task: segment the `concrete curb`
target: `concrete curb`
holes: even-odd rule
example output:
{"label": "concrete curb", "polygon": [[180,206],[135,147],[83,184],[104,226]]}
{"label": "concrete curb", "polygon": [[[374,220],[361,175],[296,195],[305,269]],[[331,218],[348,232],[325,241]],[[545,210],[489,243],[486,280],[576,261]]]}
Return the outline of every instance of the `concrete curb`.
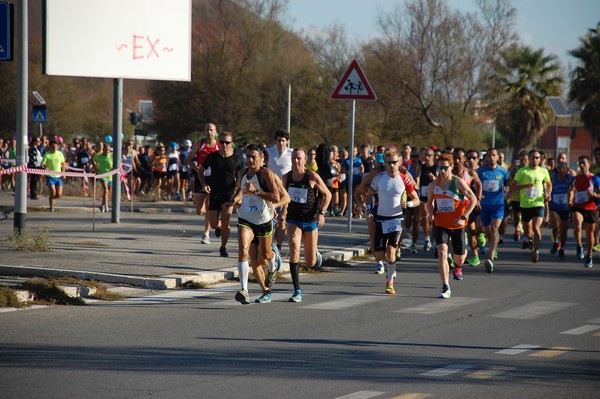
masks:
{"label": "concrete curb", "polygon": [[[219,283],[225,280],[233,280],[239,276],[237,267],[230,268],[214,271],[208,271],[190,274],[172,274],[159,277],[137,276],[97,272],[92,272],[61,269],[20,266],[0,265],[0,275],[9,275],[33,277],[61,277],[70,276],[82,280],[94,280],[114,284],[126,284],[142,288],[154,290],[166,290],[175,288],[189,282],[211,284]],[[359,246],[323,253],[323,259],[334,259],[340,261],[347,261],[356,256],[363,256],[367,252],[363,244]],[[68,295],[77,297],[88,296],[92,294],[87,287],[73,286],[63,288]],[[289,262],[282,262],[280,272],[289,272]]]}

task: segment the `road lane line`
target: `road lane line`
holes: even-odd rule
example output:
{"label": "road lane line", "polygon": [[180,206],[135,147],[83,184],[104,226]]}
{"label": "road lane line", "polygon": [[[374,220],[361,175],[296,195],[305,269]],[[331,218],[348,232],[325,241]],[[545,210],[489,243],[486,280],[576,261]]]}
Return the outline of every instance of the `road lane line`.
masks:
{"label": "road lane line", "polygon": [[406,393],[389,399],[424,399],[429,398],[433,396],[432,394],[420,393]]}
{"label": "road lane line", "polygon": [[576,349],[572,347],[563,347],[557,346],[549,349],[539,351],[529,355],[533,357],[550,358],[556,357],[564,354],[570,351],[572,351]]}
{"label": "road lane line", "polygon": [[578,305],[577,303],[565,302],[543,301],[537,301],[532,303],[514,308],[501,312],[490,315],[491,317],[515,319],[532,319],[556,312]]}
{"label": "road lane line", "polygon": [[541,347],[537,345],[523,344],[521,344],[516,346],[496,352],[495,351],[496,354],[507,355],[515,355],[535,349]]}
{"label": "road lane line", "polygon": [[600,325],[585,325],[580,327],[565,331],[560,333],[560,334],[571,335],[580,335],[593,331],[600,329]]}
{"label": "road lane line", "polygon": [[367,399],[384,394],[386,392],[372,391],[359,391],[354,393],[336,398],[337,399]]}
{"label": "road lane line", "polygon": [[507,367],[495,366],[487,369],[477,371],[466,375],[466,377],[476,379],[489,379],[505,373],[511,371],[515,369],[514,367]]}
{"label": "road lane line", "polygon": [[457,373],[474,367],[472,365],[458,364],[452,364],[445,367],[432,370],[421,374],[422,376],[429,377],[442,377]]}
{"label": "road lane line", "polygon": [[393,313],[401,313],[424,314],[430,315],[442,313],[448,310],[473,304],[487,300],[487,298],[456,297],[449,300],[438,300],[415,306],[397,310]]}

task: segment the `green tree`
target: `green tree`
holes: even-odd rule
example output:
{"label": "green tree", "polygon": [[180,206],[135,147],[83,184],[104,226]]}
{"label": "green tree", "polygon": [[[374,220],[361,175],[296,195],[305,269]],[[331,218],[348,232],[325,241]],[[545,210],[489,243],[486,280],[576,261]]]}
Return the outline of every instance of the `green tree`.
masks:
{"label": "green tree", "polygon": [[513,157],[521,150],[533,145],[545,131],[548,125],[548,116],[551,112],[545,99],[548,96],[560,95],[563,79],[560,73],[560,64],[556,55],[545,55],[543,49],[535,50],[527,46],[513,45],[503,53],[503,61],[499,69],[499,84],[504,94],[497,121],[497,125],[500,132],[507,140],[513,150]]}
{"label": "green tree", "polygon": [[585,126],[592,134],[597,142],[600,137],[600,22],[595,29],[591,29],[581,40],[580,47],[569,52],[569,54],[578,59],[578,64],[571,74],[571,81],[569,95],[569,99],[576,102],[582,107],[581,118]]}

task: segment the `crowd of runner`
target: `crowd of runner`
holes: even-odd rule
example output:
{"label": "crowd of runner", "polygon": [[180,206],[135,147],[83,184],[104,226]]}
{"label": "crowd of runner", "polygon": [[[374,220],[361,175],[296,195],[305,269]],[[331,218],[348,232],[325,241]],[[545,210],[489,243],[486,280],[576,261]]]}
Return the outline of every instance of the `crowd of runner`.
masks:
{"label": "crowd of runner", "polygon": [[[287,235],[291,272],[294,288],[290,301],[302,301],[299,276],[300,248],[304,244],[304,262],[310,267],[318,269],[323,261],[318,249],[318,232],[325,224],[325,218],[350,216],[367,220],[376,273],[385,275],[385,293],[395,294],[396,263],[403,249],[414,254],[422,251],[436,256],[442,284],[440,298],[451,298],[450,277],[462,281],[462,265],[479,266],[483,261],[486,272],[492,273],[510,221],[514,240],[529,251],[529,260],[538,263],[542,238],[541,227],[547,224],[552,230],[550,254],[564,259],[569,227],[573,230],[575,256],[588,268],[593,267],[593,250],[599,250],[597,216],[600,196],[600,147],[593,150],[594,161],[585,155],[578,158],[578,172],[570,168],[566,154],[562,153],[555,159],[547,159],[539,150],[521,151],[511,165],[506,165],[504,154],[493,147],[481,152],[475,149],[425,147],[415,148],[405,143],[401,148],[364,145],[351,149],[323,144],[309,148],[288,148],[289,132],[277,131],[274,145],[252,144],[235,146],[231,132],[218,133],[215,124],[208,123],[201,141],[140,146],[130,141],[124,143],[122,163],[130,166],[133,195],[185,201],[193,200],[198,215],[206,215],[202,243],[209,245],[211,229],[221,242],[219,255],[227,258],[231,214],[238,213],[238,266],[241,287],[235,299],[244,304],[249,303],[248,278],[250,267],[259,283],[262,293],[255,302],[266,303],[271,301],[270,287],[274,284],[281,262],[280,251]],[[93,145],[86,138],[76,139],[69,146],[59,137],[34,137],[29,144],[28,167],[103,173],[113,168],[110,141]],[[9,168],[16,154],[15,140],[0,144],[1,168]],[[50,192],[50,211],[62,193],[62,177],[45,176]],[[108,211],[110,179],[104,179],[101,210]],[[30,175],[29,196],[36,200],[40,176]],[[2,189],[14,188],[14,174],[2,174]],[[82,182],[83,195],[87,195],[87,185]],[[585,249],[581,231],[585,230]],[[350,149],[354,160],[350,166]]]}

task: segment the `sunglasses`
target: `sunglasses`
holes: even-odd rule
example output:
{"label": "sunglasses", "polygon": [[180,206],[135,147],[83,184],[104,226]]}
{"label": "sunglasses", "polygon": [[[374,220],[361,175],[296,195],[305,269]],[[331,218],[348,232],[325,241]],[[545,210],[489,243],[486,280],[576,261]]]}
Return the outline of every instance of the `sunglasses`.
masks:
{"label": "sunglasses", "polygon": [[539,159],[542,157],[538,156],[535,156],[531,158],[535,159]]}
{"label": "sunglasses", "polygon": [[451,168],[450,167],[449,165],[448,165],[444,166],[438,166],[437,169],[440,170],[446,171]]}
{"label": "sunglasses", "polygon": [[232,143],[232,141],[224,141],[220,140],[219,142],[224,145],[228,145]]}
{"label": "sunglasses", "polygon": [[400,161],[386,161],[385,163],[388,165],[395,165]]}
{"label": "sunglasses", "polygon": [[470,156],[466,158],[469,158],[467,159],[474,160],[479,158],[476,156]]}

